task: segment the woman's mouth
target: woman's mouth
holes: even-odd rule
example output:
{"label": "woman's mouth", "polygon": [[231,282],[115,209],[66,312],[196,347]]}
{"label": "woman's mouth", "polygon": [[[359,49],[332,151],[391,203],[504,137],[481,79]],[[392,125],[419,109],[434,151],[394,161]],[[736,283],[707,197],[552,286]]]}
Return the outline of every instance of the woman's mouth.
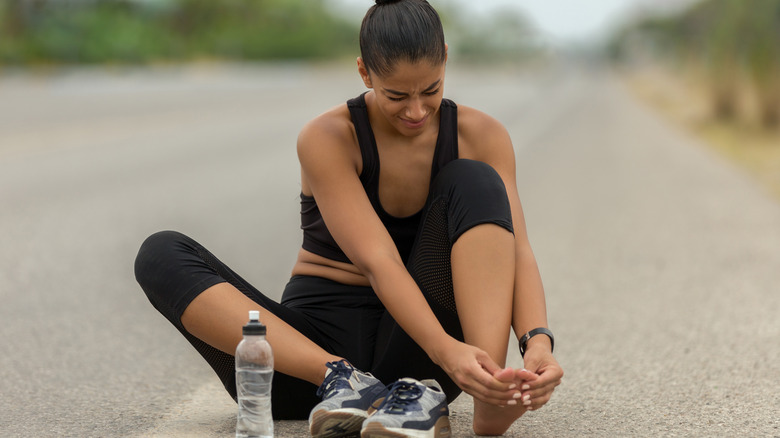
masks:
{"label": "woman's mouth", "polygon": [[422,119],[418,121],[414,121],[406,119],[401,118],[401,120],[406,127],[410,129],[418,129],[422,127],[425,123],[427,120],[428,116],[427,116]]}

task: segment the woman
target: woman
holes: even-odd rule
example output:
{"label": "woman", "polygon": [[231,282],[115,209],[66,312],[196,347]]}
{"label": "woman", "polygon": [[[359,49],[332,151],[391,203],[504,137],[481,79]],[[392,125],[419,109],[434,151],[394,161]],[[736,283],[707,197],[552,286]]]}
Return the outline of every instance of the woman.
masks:
{"label": "woman", "polygon": [[[297,142],[302,177],[301,212],[304,241],[280,304],[272,301],[253,288],[192,239],[174,232],[157,233],[145,241],[136,260],[136,277],[154,306],[166,316],[210,363],[235,399],[233,356],[248,310],[259,307],[276,357],[272,401],[275,419],[309,418],[314,436],[338,436],[359,430],[375,398],[389,395],[384,386],[404,377],[436,380],[416,391],[452,401],[462,389],[474,397],[474,433],[500,435],[527,410],[536,410],[546,403],[564,374],[552,355],[553,339],[547,327],[544,293],[538,269],[527,238],[522,210],[516,189],[513,146],[505,128],[492,117],[442,98],[447,50],[438,14],[425,0],[379,1],[368,10],[361,27],[358,72],[369,91],[320,115],[304,127]],[[504,368],[510,327],[521,340],[525,369]]]}

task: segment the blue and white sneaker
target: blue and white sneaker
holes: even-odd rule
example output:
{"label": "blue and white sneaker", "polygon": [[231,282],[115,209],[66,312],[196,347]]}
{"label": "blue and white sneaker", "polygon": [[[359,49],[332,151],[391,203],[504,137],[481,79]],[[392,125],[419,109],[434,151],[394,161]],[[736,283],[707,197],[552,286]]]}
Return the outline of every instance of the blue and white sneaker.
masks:
{"label": "blue and white sneaker", "polygon": [[316,394],[324,399],[312,409],[309,418],[309,429],[312,437],[321,438],[333,438],[351,435],[357,435],[363,422],[375,408],[371,405],[379,405],[387,392],[387,387],[369,373],[364,373],[354,368],[345,360],[328,363],[325,378]]}
{"label": "blue and white sneaker", "polygon": [[446,397],[438,383],[434,380],[426,380],[420,381],[410,378],[403,378],[393,384],[383,402],[375,413],[363,422],[361,433],[361,438],[398,438],[403,437],[426,438],[440,438],[451,437],[451,430],[448,416],[449,412]]}

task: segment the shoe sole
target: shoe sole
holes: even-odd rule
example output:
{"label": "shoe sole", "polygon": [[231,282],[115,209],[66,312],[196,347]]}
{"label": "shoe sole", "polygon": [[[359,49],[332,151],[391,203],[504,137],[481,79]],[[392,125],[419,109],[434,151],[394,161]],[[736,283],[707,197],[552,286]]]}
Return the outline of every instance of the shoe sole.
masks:
{"label": "shoe sole", "polygon": [[338,438],[352,435],[355,436],[360,430],[363,422],[367,417],[366,412],[358,409],[342,409],[329,411],[324,409],[316,411],[312,415],[309,429],[312,438]]}
{"label": "shoe sole", "polygon": [[423,430],[386,427],[382,424],[377,422],[373,422],[368,424],[362,429],[360,437],[363,438],[449,438],[452,436],[449,418],[445,416],[438,419],[433,428],[427,430]]}

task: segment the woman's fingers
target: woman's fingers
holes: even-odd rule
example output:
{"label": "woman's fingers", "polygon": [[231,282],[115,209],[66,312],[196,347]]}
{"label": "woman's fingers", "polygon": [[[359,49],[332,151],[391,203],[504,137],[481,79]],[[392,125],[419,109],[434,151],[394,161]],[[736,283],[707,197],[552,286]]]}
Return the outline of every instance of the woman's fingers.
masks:
{"label": "woman's fingers", "polygon": [[549,384],[544,386],[538,387],[532,390],[522,390],[522,400],[525,401],[528,399],[533,400],[542,399],[546,397],[549,399],[555,388],[558,386],[559,382],[552,382]]}
{"label": "woman's fingers", "polygon": [[534,372],[528,370],[524,368],[519,370],[515,370],[515,379],[521,381],[525,381],[527,382],[534,381],[539,378],[539,375]]}
{"label": "woman's fingers", "polygon": [[523,402],[524,406],[525,406],[530,410],[536,410],[542,407],[550,400],[552,393],[547,393],[546,395],[538,398],[532,398],[529,400]]}
{"label": "woman's fingers", "polygon": [[[485,352],[481,350],[475,348],[476,352],[476,356],[477,362],[481,367],[485,371],[492,377],[494,375],[502,371],[502,368]],[[488,379],[491,381],[494,381],[498,379]]]}
{"label": "woman's fingers", "polygon": [[553,385],[550,389],[546,388],[547,382],[538,374],[527,369],[515,370],[510,367],[502,368],[483,350],[463,343],[451,347],[444,361],[444,367],[455,383],[463,390],[480,401],[499,406],[510,406],[524,403],[522,398],[527,395],[532,404],[539,400],[544,400],[545,394],[552,391]]}
{"label": "woman's fingers", "polygon": [[539,375],[536,379],[530,380],[524,380],[520,388],[521,390],[526,391],[539,390],[545,387],[545,391],[553,389],[561,383],[561,379],[559,377],[552,375],[548,375],[547,372]]}
{"label": "woman's fingers", "polygon": [[[460,388],[477,399],[487,403],[500,406],[513,405],[518,403],[517,400],[520,396],[518,385],[514,380],[514,371],[510,368],[503,369],[499,367],[494,363],[488,368],[484,367],[484,358],[479,358],[475,361],[476,366],[463,368],[463,374],[453,376],[455,381]],[[492,373],[488,369],[495,369]]]}
{"label": "woman's fingers", "polygon": [[551,366],[543,367],[536,379],[525,381],[520,388],[522,392],[521,402],[531,410],[537,409],[541,407],[549,401],[555,388],[560,385],[563,374],[562,370],[556,364]]}
{"label": "woman's fingers", "polygon": [[[460,344],[460,353],[449,357],[453,361],[449,374],[460,388],[480,401],[499,406],[523,405],[531,410],[539,409],[549,401],[555,388],[561,383],[563,371],[549,352],[545,354],[526,354],[526,368],[518,370],[510,368],[501,368],[493,361],[487,353],[475,347]],[[460,355],[467,350],[468,354]]]}
{"label": "woman's fingers", "polygon": [[[550,387],[536,385],[534,391],[529,391],[527,384],[528,381],[519,380],[518,375],[535,380],[539,379],[539,375],[526,370],[519,374],[521,370],[517,370],[507,367],[494,373],[492,377],[500,382],[500,386],[494,386],[483,381],[483,386],[487,389],[482,389],[478,387],[472,387],[466,392],[478,399],[491,404],[502,406],[523,404],[523,397],[528,396],[527,400],[535,401],[543,399],[547,393],[551,394],[552,390],[558,383],[552,382]],[[526,386],[526,391],[521,390]],[[549,394],[546,399],[549,400]],[[528,402],[524,405],[528,406]]]}

